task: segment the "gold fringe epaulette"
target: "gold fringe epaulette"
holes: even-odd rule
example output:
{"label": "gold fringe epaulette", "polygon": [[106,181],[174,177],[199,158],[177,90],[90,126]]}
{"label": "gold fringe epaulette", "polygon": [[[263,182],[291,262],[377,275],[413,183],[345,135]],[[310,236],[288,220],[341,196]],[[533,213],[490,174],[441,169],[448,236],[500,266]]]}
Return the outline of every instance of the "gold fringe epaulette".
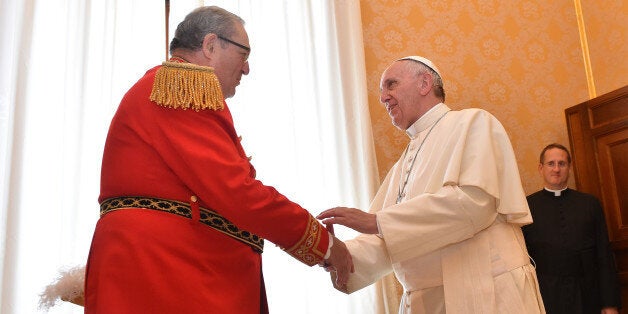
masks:
{"label": "gold fringe epaulette", "polygon": [[189,63],[183,63],[166,61],[162,63],[162,67],[157,71],[151,93],[150,100],[162,106],[175,109],[179,108],[184,109],[192,109],[197,111],[206,109],[219,110],[224,109],[221,87],[212,67],[201,66]]}

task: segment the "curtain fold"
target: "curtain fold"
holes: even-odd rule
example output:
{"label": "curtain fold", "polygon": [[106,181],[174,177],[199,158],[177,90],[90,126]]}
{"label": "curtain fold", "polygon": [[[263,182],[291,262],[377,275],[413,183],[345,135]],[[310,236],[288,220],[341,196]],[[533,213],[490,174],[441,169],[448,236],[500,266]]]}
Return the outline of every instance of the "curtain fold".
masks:
{"label": "curtain fold", "polygon": [[[253,156],[252,162],[258,170],[258,178],[263,182],[274,186],[282,193],[303,206],[315,215],[329,207],[348,206],[366,209],[379,184],[368,107],[359,1],[263,1],[240,1],[232,6],[245,20],[253,51],[250,60],[251,74],[243,78],[235,97],[228,102],[236,121],[236,129],[241,133],[247,153]],[[375,313],[373,286],[348,296],[332,289],[328,275],[317,267],[309,269],[297,263],[275,247],[268,247],[264,254],[264,271],[271,313]],[[351,239],[356,233],[339,226],[336,231],[340,239]],[[223,6],[230,7],[230,2],[226,1]]]}
{"label": "curtain fold", "polygon": [[[22,1],[1,0],[0,59],[3,70],[0,74],[0,179],[3,183],[0,192],[1,261],[0,313],[37,313],[38,294],[55,278],[59,269],[84,264],[98,214],[100,163],[108,125],[123,94],[147,69],[164,61],[164,4],[150,0],[122,1],[109,0],[89,1]],[[251,75],[243,77],[235,98],[228,100],[245,148],[258,172],[258,177],[315,214],[332,206],[352,206],[366,209],[379,183],[368,111],[359,1],[262,1],[246,1],[206,1],[206,5],[219,5],[243,17],[252,44]],[[367,289],[349,297],[333,290],[327,274],[318,267],[309,268],[297,262],[280,250],[268,245],[264,257],[264,271],[272,313],[370,313],[374,311],[373,290]],[[171,2],[170,37],[185,14],[202,3],[197,0]],[[82,308],[63,302],[51,309],[50,313],[82,313]],[[340,238],[347,239],[353,236],[350,231],[340,229]]]}

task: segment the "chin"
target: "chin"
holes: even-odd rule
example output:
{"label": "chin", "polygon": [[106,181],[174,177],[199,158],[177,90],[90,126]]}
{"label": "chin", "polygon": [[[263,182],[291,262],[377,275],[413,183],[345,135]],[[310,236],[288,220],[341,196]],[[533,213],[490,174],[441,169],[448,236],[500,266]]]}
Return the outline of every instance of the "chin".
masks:
{"label": "chin", "polygon": [[400,129],[406,130],[405,129],[401,124],[402,121],[398,121],[400,120],[393,118],[395,117],[391,117],[391,121],[394,126]]}

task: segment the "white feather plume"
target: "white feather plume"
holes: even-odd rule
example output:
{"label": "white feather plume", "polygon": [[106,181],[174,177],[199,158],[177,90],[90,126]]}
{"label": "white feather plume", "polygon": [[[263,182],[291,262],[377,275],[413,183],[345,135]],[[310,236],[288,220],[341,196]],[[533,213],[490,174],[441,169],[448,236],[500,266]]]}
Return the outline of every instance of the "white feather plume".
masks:
{"label": "white feather plume", "polygon": [[66,270],[61,270],[58,278],[52,283],[48,285],[40,295],[39,308],[46,311],[55,306],[58,300],[66,301],[81,305],[83,305],[85,273],[85,266],[77,266]]}

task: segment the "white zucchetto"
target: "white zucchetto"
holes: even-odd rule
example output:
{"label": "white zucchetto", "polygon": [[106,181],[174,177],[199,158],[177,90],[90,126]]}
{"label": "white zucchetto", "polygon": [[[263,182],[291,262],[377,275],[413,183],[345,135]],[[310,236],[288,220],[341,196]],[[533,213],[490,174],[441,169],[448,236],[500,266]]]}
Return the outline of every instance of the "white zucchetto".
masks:
{"label": "white zucchetto", "polygon": [[407,60],[411,60],[419,62],[431,69],[442,78],[442,75],[441,75],[439,70],[438,69],[430,60],[420,56],[406,56],[408,57],[401,58],[396,61]]}

